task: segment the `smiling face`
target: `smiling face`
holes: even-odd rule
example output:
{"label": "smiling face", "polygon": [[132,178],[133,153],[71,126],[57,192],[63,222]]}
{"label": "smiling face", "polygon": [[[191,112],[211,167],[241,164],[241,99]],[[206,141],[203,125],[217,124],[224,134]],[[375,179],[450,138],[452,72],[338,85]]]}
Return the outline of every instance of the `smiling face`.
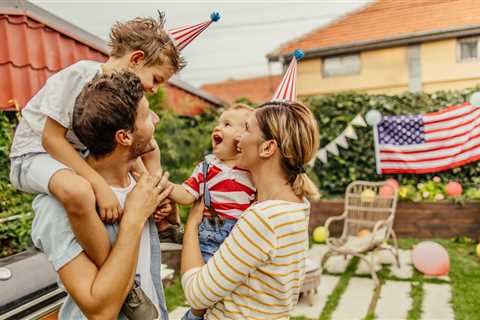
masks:
{"label": "smiling face", "polygon": [[255,112],[252,112],[244,123],[244,130],[241,134],[236,137],[238,157],[237,162],[237,166],[244,169],[249,170],[255,166],[261,160],[260,155],[260,145],[264,140],[255,115]]}
{"label": "smiling face", "polygon": [[131,148],[132,158],[136,158],[146,153],[153,151],[156,147],[153,140],[153,136],[155,128],[155,126],[158,121],[158,116],[152,112],[149,108],[148,100],[144,97],[140,101],[137,109],[137,113],[135,121],[135,126],[132,134],[133,140]]}
{"label": "smiling face", "polygon": [[145,93],[156,93],[160,85],[161,85],[170,79],[175,72],[175,70],[171,63],[165,62],[166,63],[148,66],[147,64],[132,70],[140,79],[144,89]]}
{"label": "smiling face", "polygon": [[211,137],[213,152],[217,158],[223,161],[235,159],[237,155],[236,140],[235,138],[240,134],[249,115],[253,113],[251,110],[241,108],[237,109],[230,109],[223,112],[219,119],[217,126],[213,130]]}

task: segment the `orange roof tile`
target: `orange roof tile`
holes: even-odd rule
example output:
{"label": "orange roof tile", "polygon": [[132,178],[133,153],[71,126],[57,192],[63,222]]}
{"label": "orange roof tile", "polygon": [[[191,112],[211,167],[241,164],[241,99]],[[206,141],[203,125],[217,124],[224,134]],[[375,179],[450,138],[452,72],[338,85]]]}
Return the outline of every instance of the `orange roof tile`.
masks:
{"label": "orange roof tile", "polygon": [[280,84],[282,77],[281,75],[276,75],[272,76],[264,76],[252,78],[235,80],[229,80],[222,82],[202,85],[201,89],[206,91],[229,103],[232,103],[241,98],[246,98],[255,103],[262,103],[271,99],[278,85]]}
{"label": "orange roof tile", "polygon": [[322,48],[344,46],[351,44],[385,40],[403,36],[425,34],[443,30],[451,30],[476,26],[480,26],[480,1],[476,0],[378,0],[372,4],[351,13],[326,26],[319,28],[285,44],[273,52],[268,56],[288,55],[298,48],[307,51]]}

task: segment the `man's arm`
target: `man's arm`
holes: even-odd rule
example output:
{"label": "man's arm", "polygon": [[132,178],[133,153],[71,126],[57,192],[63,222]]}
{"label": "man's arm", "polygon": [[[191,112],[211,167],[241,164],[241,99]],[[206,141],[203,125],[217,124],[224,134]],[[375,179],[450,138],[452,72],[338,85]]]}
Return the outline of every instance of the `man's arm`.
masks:
{"label": "man's arm", "polygon": [[171,191],[171,186],[168,186],[168,173],[154,177],[145,174],[140,178],[134,190],[127,197],[125,205],[125,213],[121,221],[117,239],[105,263],[99,270],[86,254],[82,253],[60,268],[59,275],[67,291],[88,319],[116,319],[121,307],[132,284],[137,263],[140,239],[143,226],[155,208]]}

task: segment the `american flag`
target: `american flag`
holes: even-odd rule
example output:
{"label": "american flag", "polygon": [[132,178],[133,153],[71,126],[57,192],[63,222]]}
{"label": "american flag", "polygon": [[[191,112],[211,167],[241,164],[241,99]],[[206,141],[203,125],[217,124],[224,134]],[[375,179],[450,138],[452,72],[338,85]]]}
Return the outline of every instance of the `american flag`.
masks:
{"label": "american flag", "polygon": [[385,116],[375,129],[375,148],[377,163],[377,171],[382,174],[399,173],[433,173],[464,165],[480,159],[480,109],[465,102],[464,105],[448,107],[439,111],[422,115],[392,116]]}

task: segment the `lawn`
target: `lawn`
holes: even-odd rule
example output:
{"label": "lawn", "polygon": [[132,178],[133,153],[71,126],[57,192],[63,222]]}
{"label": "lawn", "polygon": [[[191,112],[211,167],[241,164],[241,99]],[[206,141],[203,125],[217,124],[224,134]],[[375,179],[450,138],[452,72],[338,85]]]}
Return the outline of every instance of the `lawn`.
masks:
{"label": "lawn", "polygon": [[[475,245],[467,239],[461,238],[456,240],[434,240],[442,245],[448,250],[451,261],[451,268],[449,276],[452,289],[452,302],[456,320],[480,319],[480,304],[477,299],[480,297],[480,258],[477,257],[475,251]],[[327,302],[320,316],[320,320],[328,320],[337,306],[340,298],[345,290],[351,277],[353,276],[358,261],[355,257],[350,263],[346,271],[342,275],[336,287],[328,298]],[[402,280],[411,282],[412,287],[411,296],[413,300],[412,307],[408,314],[408,320],[413,320],[420,319],[424,283],[444,283],[444,280],[432,279],[425,278],[419,272],[415,271],[412,280]],[[168,310],[171,311],[177,307],[185,304],[183,293],[179,279],[177,278],[170,287],[165,290]],[[399,246],[404,249],[411,249],[414,244],[420,241],[415,239],[400,239]],[[386,269],[382,269],[378,274],[382,282],[388,279],[400,280],[392,277]],[[373,312],[371,312],[365,319],[375,319]],[[369,310],[375,310],[375,298]],[[295,320],[300,320],[305,318],[299,317],[291,318]]]}

